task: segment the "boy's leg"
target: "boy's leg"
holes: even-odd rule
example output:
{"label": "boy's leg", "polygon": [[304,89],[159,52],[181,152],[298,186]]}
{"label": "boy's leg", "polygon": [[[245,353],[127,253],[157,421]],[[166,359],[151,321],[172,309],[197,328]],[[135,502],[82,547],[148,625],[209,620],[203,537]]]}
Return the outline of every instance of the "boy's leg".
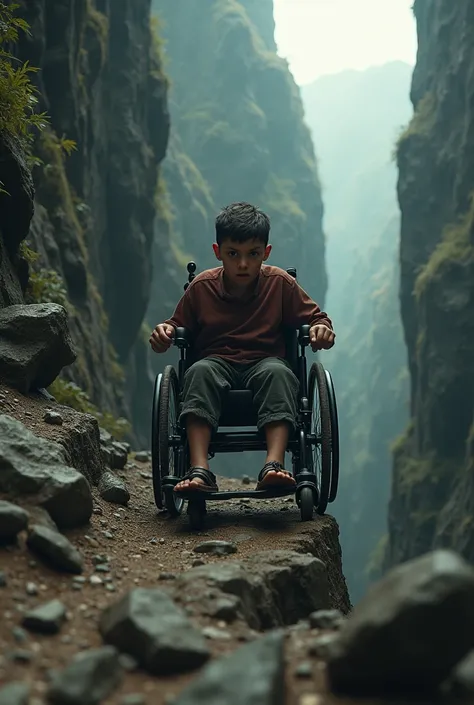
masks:
{"label": "boy's leg", "polygon": [[180,420],[185,422],[190,453],[190,478],[182,481],[175,486],[175,491],[192,490],[198,490],[207,487],[216,489],[215,478],[214,474],[210,472],[208,462],[208,450],[213,430],[217,428],[222,406],[222,400],[226,392],[232,385],[235,375],[234,368],[228,363],[218,358],[211,357],[197,361],[185,372],[183,388],[183,402],[180,416]]}
{"label": "boy's leg", "polygon": [[275,485],[293,485],[295,481],[291,474],[284,467],[284,458],[290,434],[295,427],[298,409],[298,403],[299,381],[287,363],[279,358],[266,358],[251,366],[242,376],[242,381],[247,388],[251,388],[258,413],[258,428],[264,428],[267,446],[267,455],[264,466],[259,476],[258,489]]}

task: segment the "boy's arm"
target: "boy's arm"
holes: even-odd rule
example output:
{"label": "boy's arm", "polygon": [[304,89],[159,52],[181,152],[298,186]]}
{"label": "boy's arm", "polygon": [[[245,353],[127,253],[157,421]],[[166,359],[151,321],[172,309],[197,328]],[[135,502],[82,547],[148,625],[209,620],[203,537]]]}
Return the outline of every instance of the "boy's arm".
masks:
{"label": "boy's arm", "polygon": [[195,308],[195,304],[193,292],[193,287],[189,286],[178,303],[172,316],[162,323],[176,327],[184,327],[192,333],[195,332],[197,325],[197,317]]}
{"label": "boy's arm", "polygon": [[326,312],[322,311],[316,302],[312,300],[297,282],[292,283],[288,287],[289,290],[283,294],[283,324],[296,329],[303,325],[311,325],[311,341],[313,349],[322,347],[327,348],[332,347],[335,336],[332,323]]}

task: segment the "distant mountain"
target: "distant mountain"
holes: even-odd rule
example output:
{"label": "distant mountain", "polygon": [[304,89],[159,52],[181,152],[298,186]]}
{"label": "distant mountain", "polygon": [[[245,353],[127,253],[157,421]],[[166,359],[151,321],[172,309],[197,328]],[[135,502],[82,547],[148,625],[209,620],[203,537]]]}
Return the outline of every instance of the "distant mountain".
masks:
{"label": "distant mountain", "polygon": [[329,285],[326,308],[334,323],[337,335],[336,348],[323,359],[333,374],[339,403],[341,431],[341,489],[334,510],[341,527],[345,571],[354,601],[366,590],[368,561],[386,532],[391,469],[390,445],[406,422],[408,392],[404,344],[398,306],[398,250],[400,217],[396,193],[397,169],[392,157],[398,135],[409,120],[412,110],[409,96],[412,67],[402,62],[393,62],[363,71],[347,71],[323,77],[302,89],[306,118],[317,146],[319,171],[324,201],[324,227],[327,239],[326,257]]}

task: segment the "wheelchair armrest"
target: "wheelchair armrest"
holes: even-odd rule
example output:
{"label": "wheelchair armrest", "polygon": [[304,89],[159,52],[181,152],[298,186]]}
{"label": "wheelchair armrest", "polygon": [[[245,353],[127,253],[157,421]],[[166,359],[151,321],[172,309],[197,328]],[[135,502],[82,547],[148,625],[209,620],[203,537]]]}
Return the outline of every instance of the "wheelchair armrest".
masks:
{"label": "wheelchair armrest", "polygon": [[310,329],[310,325],[303,325],[299,328],[298,333],[298,342],[299,344],[302,348],[308,346],[310,343],[310,338],[309,333]]}
{"label": "wheelchair armrest", "polygon": [[186,349],[190,347],[191,343],[191,335],[188,329],[181,327],[175,327],[174,345],[180,349]]}

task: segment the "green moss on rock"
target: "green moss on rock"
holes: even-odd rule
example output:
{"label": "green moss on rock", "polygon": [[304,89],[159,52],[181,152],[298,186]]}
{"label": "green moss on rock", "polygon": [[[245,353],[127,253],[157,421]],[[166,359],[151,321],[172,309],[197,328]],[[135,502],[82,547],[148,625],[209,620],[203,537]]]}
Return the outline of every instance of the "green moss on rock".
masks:
{"label": "green moss on rock", "polygon": [[451,224],[444,228],[442,238],[437,245],[428,261],[421,270],[415,282],[415,295],[420,298],[433,280],[442,278],[447,267],[454,263],[466,263],[474,259],[474,248],[472,244],[474,229],[474,195],[471,195],[471,203],[468,212],[459,218],[457,223]]}

